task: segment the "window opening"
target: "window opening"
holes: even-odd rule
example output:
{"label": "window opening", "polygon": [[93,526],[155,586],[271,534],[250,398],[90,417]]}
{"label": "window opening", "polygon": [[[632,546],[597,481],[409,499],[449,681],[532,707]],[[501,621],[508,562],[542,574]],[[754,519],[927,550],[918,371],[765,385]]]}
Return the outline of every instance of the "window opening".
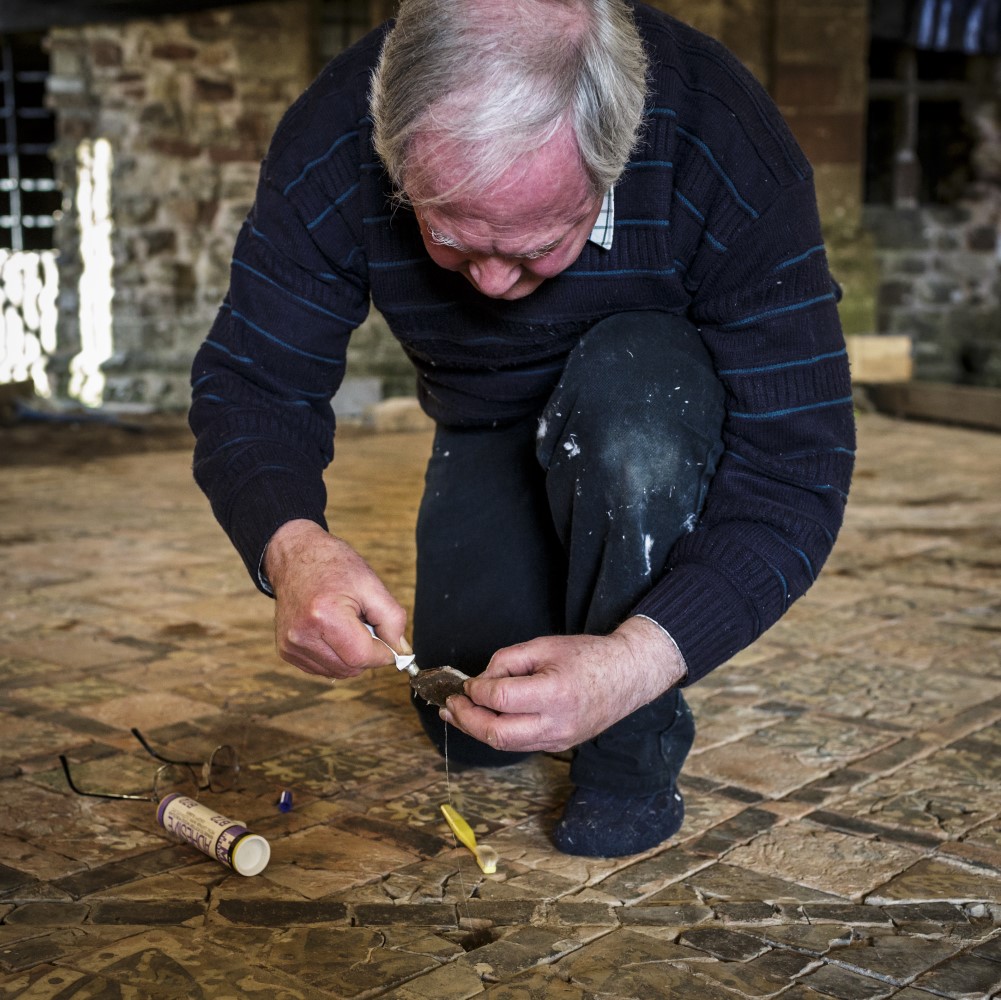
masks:
{"label": "window opening", "polygon": [[41,46],[40,36],[2,36],[0,40],[0,120],[3,126],[0,146],[0,246],[14,251],[51,249],[56,215],[61,205],[61,196],[49,150],[55,138],[54,116],[45,106],[45,89],[48,72],[48,60]]}
{"label": "window opening", "polygon": [[977,136],[972,121],[984,102],[997,100],[996,87],[1001,39],[1001,0],[970,0],[961,4],[946,0],[873,0],[871,11],[865,201],[911,208],[920,204],[951,205],[969,191]]}
{"label": "window opening", "polygon": [[55,167],[48,154],[55,137],[54,115],[44,106],[48,63],[39,34],[0,36],[0,383],[28,381],[41,396],[51,394],[45,365],[56,349],[58,274],[54,244],[54,227],[61,204],[61,192],[55,177]]}

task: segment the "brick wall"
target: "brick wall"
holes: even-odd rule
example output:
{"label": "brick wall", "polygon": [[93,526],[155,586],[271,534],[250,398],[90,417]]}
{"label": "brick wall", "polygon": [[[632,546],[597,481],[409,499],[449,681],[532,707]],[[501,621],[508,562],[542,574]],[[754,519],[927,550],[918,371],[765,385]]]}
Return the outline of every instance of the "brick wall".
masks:
{"label": "brick wall", "polygon": [[79,347],[78,292],[81,267],[78,220],[71,197],[76,188],[77,150],[82,140],[108,139],[112,149],[113,335],[115,354],[106,365],[105,399],[181,408],[188,402],[188,374],[194,350],[209,328],[226,287],[233,240],[253,198],[261,156],[280,116],[313,76],[309,1],[291,0],[150,20],[51,31],[48,40],[51,64],[50,101],[57,112],[59,132],[54,154],[68,200],[57,238],[61,251],[60,351],[52,366],[57,385],[67,385],[69,360]]}

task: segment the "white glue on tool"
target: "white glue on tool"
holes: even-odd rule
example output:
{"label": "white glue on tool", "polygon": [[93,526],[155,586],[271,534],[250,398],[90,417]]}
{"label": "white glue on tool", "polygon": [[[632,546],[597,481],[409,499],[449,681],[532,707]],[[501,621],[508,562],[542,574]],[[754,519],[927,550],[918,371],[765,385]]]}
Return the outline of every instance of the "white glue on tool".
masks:
{"label": "white glue on tool", "polygon": [[165,829],[241,875],[252,876],[264,870],[270,860],[270,846],[267,840],[259,835],[251,833],[241,824],[217,813],[209,807],[178,793],[171,793],[161,801],[157,810],[157,821]]}

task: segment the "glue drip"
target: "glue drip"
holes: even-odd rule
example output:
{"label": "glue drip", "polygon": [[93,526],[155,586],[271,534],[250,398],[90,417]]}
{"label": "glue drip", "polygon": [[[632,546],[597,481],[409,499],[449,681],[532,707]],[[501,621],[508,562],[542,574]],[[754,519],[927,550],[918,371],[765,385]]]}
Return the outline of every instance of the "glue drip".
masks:
{"label": "glue drip", "polygon": [[[445,768],[446,784],[449,805],[454,807],[450,782],[448,759],[448,735],[449,724],[444,722],[444,739],[443,744]],[[466,913],[467,925],[471,921],[468,902],[468,895],[461,872],[461,861],[457,868],[457,874],[459,881]],[[460,846],[454,832],[452,834],[453,844],[456,848]],[[460,929],[458,915],[457,917],[457,930]]]}

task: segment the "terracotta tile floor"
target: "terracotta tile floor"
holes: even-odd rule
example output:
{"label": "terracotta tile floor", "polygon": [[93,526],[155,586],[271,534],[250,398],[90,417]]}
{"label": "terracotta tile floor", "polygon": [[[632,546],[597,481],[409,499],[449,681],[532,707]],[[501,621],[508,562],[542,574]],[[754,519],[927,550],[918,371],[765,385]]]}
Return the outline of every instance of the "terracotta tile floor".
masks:
{"label": "terracotta tile floor", "polygon": [[[543,756],[502,773],[451,773],[422,740],[400,676],[388,669],[360,681],[329,684],[282,665],[273,652],[269,601],[255,593],[190,477],[187,451],[131,452],[0,467],[0,995],[14,997],[519,998],[884,998],[988,998],[1001,987],[1001,437],[864,415],[858,471],[843,537],[816,587],[759,643],[690,691],[701,732],[683,782],[689,816],[678,840],[644,856],[605,862],[566,857],[552,851],[546,835],[567,789],[567,763]],[[153,804],[77,798],[66,787],[56,756],[67,753],[81,782],[135,788],[150,782],[153,764],[128,732],[134,725],[159,747],[197,759],[225,741],[237,747],[244,763],[238,790],[204,798],[268,838],[274,853],[264,873],[244,878],[168,836],[155,824]],[[405,604],[413,599],[413,519],[429,437],[422,433],[350,434],[339,445],[331,523],[367,555]],[[446,829],[437,807],[450,799],[501,857],[497,875],[485,877]],[[294,793],[290,813],[275,807],[282,789]]]}

